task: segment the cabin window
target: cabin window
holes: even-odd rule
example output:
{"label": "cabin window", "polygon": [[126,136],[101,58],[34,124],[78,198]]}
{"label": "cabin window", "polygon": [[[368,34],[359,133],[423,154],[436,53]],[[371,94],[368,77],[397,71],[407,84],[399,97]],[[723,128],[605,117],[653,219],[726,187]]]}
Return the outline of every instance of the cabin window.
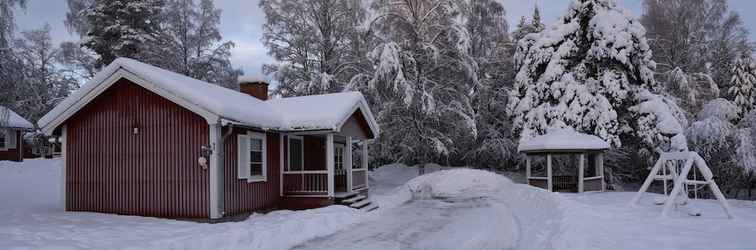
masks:
{"label": "cabin window", "polygon": [[250,182],[263,181],[267,181],[266,156],[266,138],[264,133],[249,132],[246,134],[240,134],[237,139],[238,145],[238,163],[237,167],[239,179],[245,179]]}
{"label": "cabin window", "polygon": [[342,145],[335,145],[334,158],[334,167],[337,172],[342,172],[344,169],[344,146]]}
{"label": "cabin window", "polygon": [[8,136],[7,135],[7,131],[5,130],[0,130],[0,150],[6,150],[7,148],[7,140]]}
{"label": "cabin window", "polygon": [[289,136],[288,150],[289,152],[288,171],[303,171],[303,160],[304,148],[303,150],[304,143],[303,138],[298,136]]}

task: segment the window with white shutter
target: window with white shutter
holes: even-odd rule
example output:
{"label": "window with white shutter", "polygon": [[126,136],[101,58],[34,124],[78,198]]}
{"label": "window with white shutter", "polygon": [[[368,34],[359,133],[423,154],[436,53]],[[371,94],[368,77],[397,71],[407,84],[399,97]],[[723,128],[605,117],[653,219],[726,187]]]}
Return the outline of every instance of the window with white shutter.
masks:
{"label": "window with white shutter", "polygon": [[266,151],[266,138],[264,133],[249,132],[246,134],[241,134],[237,136],[238,150],[238,162],[237,167],[239,179],[246,179],[250,182],[263,181],[267,181],[267,168],[265,167],[267,162]]}

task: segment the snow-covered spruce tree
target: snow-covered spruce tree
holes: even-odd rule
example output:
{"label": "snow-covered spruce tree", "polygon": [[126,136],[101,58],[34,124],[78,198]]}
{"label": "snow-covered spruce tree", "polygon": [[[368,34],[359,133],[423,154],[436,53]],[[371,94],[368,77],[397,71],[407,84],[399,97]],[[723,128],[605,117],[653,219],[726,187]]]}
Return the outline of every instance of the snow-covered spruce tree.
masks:
{"label": "snow-covered spruce tree", "polygon": [[154,64],[153,59],[145,53],[154,42],[156,36],[159,32],[160,14],[164,1],[160,0],[139,0],[125,1],[95,0],[92,4],[83,10],[81,14],[86,18],[88,29],[83,46],[93,51],[98,55],[97,66],[107,65],[118,57],[128,57],[133,58]]}
{"label": "snow-covered spruce tree", "polygon": [[479,68],[472,54],[471,37],[465,25],[465,18],[462,13],[468,10],[466,1],[434,0],[413,0],[403,1],[376,0],[371,3],[375,14],[367,23],[376,45],[369,55],[375,71],[355,76],[350,84],[350,89],[358,89],[369,95],[378,119],[385,131],[393,131],[382,135],[378,145],[382,153],[378,158],[409,163],[440,161],[445,163],[453,153],[458,152],[454,138],[462,136],[476,137],[477,132],[471,96],[479,82],[477,77]]}
{"label": "snow-covered spruce tree", "polygon": [[353,39],[360,39],[355,34],[358,30],[358,26],[365,17],[365,11],[360,0],[262,0],[259,4],[266,17],[263,34],[262,42],[268,49],[268,53],[278,62],[271,64],[264,65],[264,73],[273,75],[279,84],[276,92],[284,96],[291,96],[328,93],[341,91],[355,73],[353,69],[357,60],[355,53]]}
{"label": "snow-covered spruce tree", "polygon": [[542,21],[540,15],[540,10],[537,5],[534,9],[534,12],[529,22],[525,16],[522,16],[515,30],[512,34],[512,39],[516,42],[520,40],[526,36],[526,35],[534,33],[538,33],[546,29],[545,25]]}
{"label": "snow-covered spruce tree", "polygon": [[624,128],[632,127],[633,123],[630,119],[629,108],[635,101],[633,94],[640,89],[654,88],[655,84],[653,73],[655,64],[651,58],[651,51],[646,41],[644,28],[633,18],[623,10],[619,8],[614,0],[575,0],[570,6],[565,16],[552,26],[542,32],[521,41],[515,57],[515,63],[518,70],[514,89],[510,92],[509,113],[514,119],[514,131],[524,140],[545,132],[549,125],[556,121],[563,122],[579,131],[596,135],[616,146],[621,146],[620,134]]}
{"label": "snow-covered spruce tree", "polygon": [[756,83],[756,69],[752,68],[753,62],[749,55],[746,57],[737,59],[732,70],[731,88],[729,90],[729,94],[733,96],[735,105],[737,105],[740,117],[744,115],[753,109],[756,104],[756,89],[753,87]]}

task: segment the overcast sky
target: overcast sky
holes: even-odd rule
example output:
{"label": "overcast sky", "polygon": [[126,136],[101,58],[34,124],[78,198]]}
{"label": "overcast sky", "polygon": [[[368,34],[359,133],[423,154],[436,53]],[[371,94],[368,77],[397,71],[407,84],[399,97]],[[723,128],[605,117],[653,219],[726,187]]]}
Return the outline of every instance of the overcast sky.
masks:
{"label": "overcast sky", "polygon": [[[266,49],[262,45],[260,41],[264,15],[261,11],[256,0],[216,0],[216,6],[222,10],[221,32],[225,40],[230,40],[236,43],[236,47],[232,52],[232,62],[238,67],[242,68],[247,75],[257,74],[261,70],[261,65],[272,60],[266,53]],[[52,35],[55,42],[78,39],[74,35],[70,34],[63,23],[67,9],[66,0],[30,0],[27,9],[18,14],[16,20],[19,29],[24,30],[42,27],[46,22],[52,26]],[[501,0],[506,10],[511,30],[522,15],[531,15],[534,5],[538,4],[541,8],[544,21],[547,25],[554,21],[563,14],[571,0]],[[740,12],[744,22],[750,31],[752,40],[756,40],[756,15],[750,14],[756,11],[756,0],[730,0],[731,9]],[[642,7],[641,0],[619,0],[620,4],[636,16],[642,14]]]}

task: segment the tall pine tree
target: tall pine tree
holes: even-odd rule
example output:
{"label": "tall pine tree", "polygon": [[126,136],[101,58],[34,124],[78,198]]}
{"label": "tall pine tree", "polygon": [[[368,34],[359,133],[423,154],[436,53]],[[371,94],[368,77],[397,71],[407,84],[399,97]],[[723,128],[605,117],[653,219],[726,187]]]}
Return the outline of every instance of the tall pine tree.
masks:
{"label": "tall pine tree", "polygon": [[154,58],[148,55],[149,46],[153,44],[157,35],[160,31],[160,13],[164,3],[160,0],[141,0],[123,1],[97,0],[91,5],[82,11],[88,25],[87,37],[82,45],[98,54],[97,65],[101,66],[109,64],[118,57],[129,57],[155,64]]}

